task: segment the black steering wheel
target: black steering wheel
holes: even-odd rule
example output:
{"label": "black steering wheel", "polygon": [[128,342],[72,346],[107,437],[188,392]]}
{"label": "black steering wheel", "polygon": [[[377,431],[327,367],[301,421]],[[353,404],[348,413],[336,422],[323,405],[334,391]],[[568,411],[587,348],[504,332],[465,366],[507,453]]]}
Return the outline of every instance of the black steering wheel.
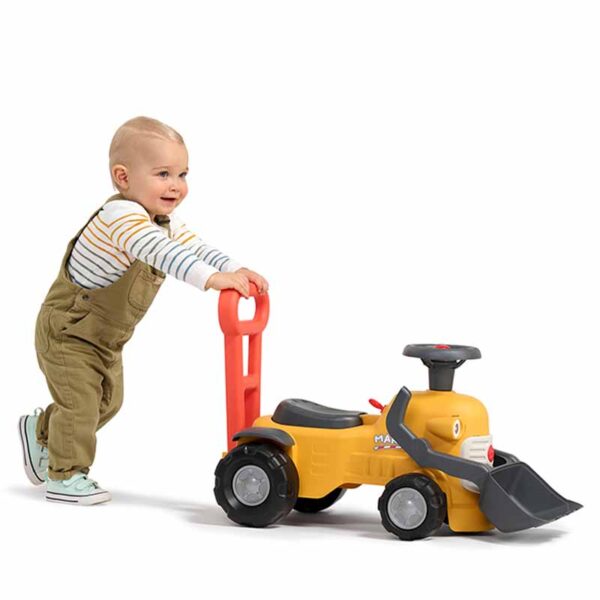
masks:
{"label": "black steering wheel", "polygon": [[431,390],[446,391],[452,391],[453,380],[454,376],[454,370],[461,366],[467,360],[481,358],[481,353],[478,348],[470,346],[442,344],[412,344],[405,347],[403,353],[406,356],[420,358],[429,370],[429,387]]}

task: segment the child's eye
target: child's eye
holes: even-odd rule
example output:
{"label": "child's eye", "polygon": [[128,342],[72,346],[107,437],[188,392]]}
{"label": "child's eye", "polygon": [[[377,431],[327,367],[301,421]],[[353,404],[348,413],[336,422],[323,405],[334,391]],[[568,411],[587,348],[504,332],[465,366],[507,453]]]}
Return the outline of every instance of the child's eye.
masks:
{"label": "child's eye", "polygon": [[158,173],[158,176],[164,178],[168,177],[168,171],[162,171]]}
{"label": "child's eye", "polygon": [[180,174],[180,177],[184,179],[186,178],[188,174],[187,172],[184,172]]}

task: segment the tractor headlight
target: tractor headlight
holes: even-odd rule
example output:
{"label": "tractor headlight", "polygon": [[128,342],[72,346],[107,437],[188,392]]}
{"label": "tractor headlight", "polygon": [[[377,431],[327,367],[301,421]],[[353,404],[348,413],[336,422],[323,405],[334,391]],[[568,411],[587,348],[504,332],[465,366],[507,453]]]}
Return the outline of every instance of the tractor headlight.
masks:
{"label": "tractor headlight", "polygon": [[461,435],[462,431],[462,428],[460,419],[456,418],[454,421],[453,426],[453,435],[454,439],[459,439]]}
{"label": "tractor headlight", "polygon": [[426,422],[426,427],[429,432],[448,441],[454,441],[460,439],[463,430],[462,423],[459,417],[454,416],[452,417],[441,417],[430,419]]}

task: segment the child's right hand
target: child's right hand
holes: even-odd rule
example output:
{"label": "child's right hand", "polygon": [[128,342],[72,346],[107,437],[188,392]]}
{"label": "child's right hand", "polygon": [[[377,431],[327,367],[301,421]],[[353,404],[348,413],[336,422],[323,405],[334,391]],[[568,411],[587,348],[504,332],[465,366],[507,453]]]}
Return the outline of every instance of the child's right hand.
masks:
{"label": "child's right hand", "polygon": [[248,277],[242,273],[236,272],[232,273],[218,272],[210,276],[206,283],[205,289],[213,289],[217,290],[230,289],[235,289],[246,298],[248,298],[250,293],[250,281]]}

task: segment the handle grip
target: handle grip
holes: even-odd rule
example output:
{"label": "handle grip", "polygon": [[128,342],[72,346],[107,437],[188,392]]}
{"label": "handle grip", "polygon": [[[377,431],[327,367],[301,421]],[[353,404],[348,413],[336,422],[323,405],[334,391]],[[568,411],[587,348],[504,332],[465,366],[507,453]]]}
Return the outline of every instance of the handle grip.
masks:
{"label": "handle grip", "polygon": [[226,335],[250,335],[260,333],[265,329],[269,315],[269,297],[267,292],[260,294],[255,284],[250,282],[250,296],[255,299],[256,309],[254,318],[250,320],[240,320],[238,316],[238,308],[240,300],[242,296],[236,289],[230,289],[222,290],[219,299],[219,321],[222,332]]}

